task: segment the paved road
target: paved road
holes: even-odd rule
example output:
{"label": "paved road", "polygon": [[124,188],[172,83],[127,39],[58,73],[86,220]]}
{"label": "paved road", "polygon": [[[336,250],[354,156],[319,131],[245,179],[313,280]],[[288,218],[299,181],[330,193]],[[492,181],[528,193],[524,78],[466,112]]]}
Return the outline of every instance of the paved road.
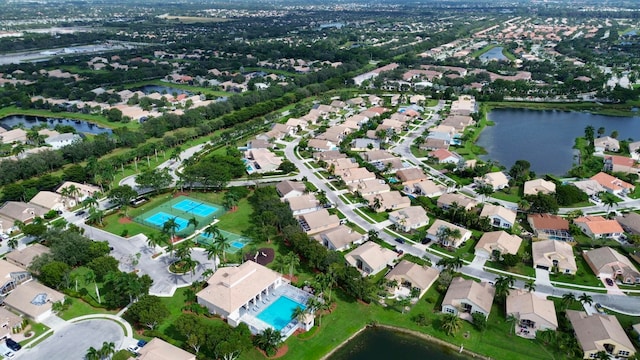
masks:
{"label": "paved road", "polygon": [[30,349],[24,349],[17,352],[15,358],[23,360],[53,360],[57,359],[74,360],[78,360],[85,359],[85,355],[90,346],[100,350],[104,341],[110,342],[114,342],[116,349],[122,348],[123,343],[125,336],[122,328],[115,321],[99,319],[101,320],[88,320],[71,324],[57,331],[51,336],[35,347]]}

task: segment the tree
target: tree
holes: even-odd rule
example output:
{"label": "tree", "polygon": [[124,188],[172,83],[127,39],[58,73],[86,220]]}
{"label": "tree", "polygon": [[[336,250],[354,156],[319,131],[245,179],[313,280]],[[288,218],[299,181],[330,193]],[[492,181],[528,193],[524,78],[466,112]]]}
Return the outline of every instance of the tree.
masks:
{"label": "tree", "polygon": [[260,333],[254,338],[255,345],[259,348],[263,350],[269,356],[273,356],[278,348],[282,342],[282,334],[278,331],[270,327],[268,327]]}
{"label": "tree", "polygon": [[511,289],[515,283],[515,278],[511,275],[505,275],[507,276],[500,275],[496,280],[494,285],[495,289],[495,296],[502,301],[504,301],[508,295]]}
{"label": "tree", "polygon": [[223,205],[226,209],[231,210],[233,210],[236,206],[238,202],[238,199],[235,193],[231,191],[227,191],[224,196],[223,199]]}
{"label": "tree", "polygon": [[591,305],[593,304],[593,300],[591,296],[585,293],[584,293],[578,297],[578,301],[580,301],[584,306],[584,304]]}
{"label": "tree", "polygon": [[97,209],[93,207],[92,207],[90,208],[89,209],[89,214],[87,218],[87,223],[92,224],[99,224],[99,226],[103,226],[103,220],[105,216],[105,212],[102,210]]}
{"label": "tree", "polygon": [[213,272],[217,271],[217,262],[223,250],[222,250],[216,243],[212,242],[205,245],[205,251],[207,255],[207,259],[210,260],[214,259],[213,260],[214,267]]}
{"label": "tree", "polygon": [[404,314],[406,309],[411,303],[411,298],[409,297],[400,297],[396,299],[396,303],[401,309],[401,313]]}
{"label": "tree", "polygon": [[441,327],[447,335],[454,335],[461,329],[462,325],[461,319],[455,314],[446,313],[442,316],[441,321]]}
{"label": "tree", "polygon": [[15,250],[18,246],[19,242],[18,241],[14,236],[7,241],[7,244],[11,250]]}
{"label": "tree", "polygon": [[99,351],[101,358],[105,358],[110,359],[112,355],[116,354],[115,353],[115,343],[113,342],[108,342],[104,341]]}
{"label": "tree", "polygon": [[371,229],[367,232],[368,238],[369,240],[374,241],[379,240],[379,233],[375,229]]}
{"label": "tree", "polygon": [[483,331],[486,329],[487,325],[487,320],[484,314],[483,314],[479,312],[476,312],[472,314],[472,320],[474,327],[476,327],[479,331]]}
{"label": "tree", "polygon": [[603,203],[607,208],[607,212],[609,212],[612,207],[617,206],[618,202],[618,198],[614,195],[609,193],[605,193],[601,198],[601,199]]}
{"label": "tree", "polygon": [[142,188],[149,188],[156,192],[162,189],[167,188],[171,185],[173,179],[169,172],[168,168],[156,169],[150,169],[143,172],[138,175],[135,180],[138,185]]}
{"label": "tree", "polygon": [[90,347],[85,355],[85,359],[88,360],[101,360],[102,356],[99,350],[92,347]]}
{"label": "tree", "polygon": [[107,196],[109,200],[117,206],[125,209],[124,212],[125,216],[127,216],[127,212],[126,209],[130,202],[138,196],[137,192],[132,188],[128,185],[123,185],[114,188],[110,190]]}
{"label": "tree", "polygon": [[442,266],[447,270],[452,272],[458,269],[463,266],[464,263],[462,259],[458,256],[457,257],[451,258],[444,257],[439,260],[436,264],[438,266]]}
{"label": "tree", "polygon": [[158,297],[150,295],[142,295],[138,301],[129,306],[125,316],[133,322],[143,325],[152,330],[161,322],[169,316],[169,311],[163,301]]}
{"label": "tree", "polygon": [[228,240],[225,236],[220,233],[218,233],[218,235],[213,239],[215,246],[219,248],[219,253],[222,254],[224,264],[225,262],[226,264],[226,253],[229,249],[231,245],[230,244],[227,240]]}
{"label": "tree", "polygon": [[193,225],[194,226],[194,230],[197,229],[197,228],[199,224],[198,220],[194,217],[196,216],[192,216],[188,221],[187,226]]}
{"label": "tree", "polygon": [[307,314],[307,310],[299,306],[298,306],[293,310],[292,314],[292,318],[293,318],[299,321],[298,322],[302,323],[303,322],[305,317]]}
{"label": "tree", "polygon": [[284,263],[285,263],[289,273],[289,279],[293,279],[293,275],[295,271],[295,269],[300,263],[300,259],[298,255],[292,252],[289,252],[288,254],[284,256]]}
{"label": "tree", "polygon": [[278,168],[278,170],[279,170],[286,174],[290,173],[297,170],[297,167],[292,162],[288,160],[284,160],[280,165]]}
{"label": "tree", "polygon": [[85,275],[85,282],[90,283],[90,282],[94,282],[96,295],[97,297],[98,303],[101,304],[101,299],[99,291],[97,284],[97,278],[95,272],[92,270],[88,270]]}
{"label": "tree", "polygon": [[563,294],[561,302],[563,304],[564,308],[565,309],[566,309],[575,302],[577,301],[577,299],[574,293],[566,293],[564,294]]}
{"label": "tree", "polygon": [[536,287],[535,282],[534,280],[529,280],[525,283],[524,288],[529,292],[535,291]]}
{"label": "tree", "polygon": [[489,185],[482,185],[478,187],[477,186],[476,191],[477,193],[482,196],[484,202],[487,198],[488,197],[494,192],[493,188]]}
{"label": "tree", "polygon": [[510,329],[510,333],[513,333],[515,330],[515,324],[517,323],[518,319],[514,314],[508,314],[506,321],[507,323],[511,324]]}
{"label": "tree", "polygon": [[177,217],[173,217],[168,219],[163,223],[162,230],[162,232],[168,235],[169,235],[170,242],[173,242],[175,235],[177,231],[180,227],[180,225],[177,221]]}
{"label": "tree", "polygon": [[65,278],[70,271],[70,267],[65,263],[58,261],[52,261],[45,264],[39,269],[39,273],[38,278],[42,283],[50,287],[54,288],[59,289],[63,287],[63,283]]}

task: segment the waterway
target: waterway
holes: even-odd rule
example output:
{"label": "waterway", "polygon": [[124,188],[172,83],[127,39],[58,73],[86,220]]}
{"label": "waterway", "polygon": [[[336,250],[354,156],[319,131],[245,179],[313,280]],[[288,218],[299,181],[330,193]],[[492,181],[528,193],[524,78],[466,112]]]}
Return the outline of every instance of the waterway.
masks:
{"label": "waterway", "polygon": [[469,358],[462,355],[452,349],[414,336],[409,334],[378,328],[368,328],[356,336],[330,356],[327,360],[377,360],[400,359],[407,360],[418,359],[422,360],[426,359],[431,360],[465,360]]}
{"label": "waterway", "polygon": [[480,55],[479,59],[483,61],[488,61],[495,60],[504,61],[508,60],[506,56],[504,56],[503,51],[503,47],[495,47]]}
{"label": "waterway", "polygon": [[104,128],[86,121],[78,120],[55,118],[49,118],[21,115],[13,115],[0,119],[0,126],[8,130],[20,124],[24,125],[25,128],[31,128],[35,126],[45,125],[49,128],[53,129],[57,125],[61,125],[70,126],[80,133],[98,134],[105,133],[112,133],[111,129]]}
{"label": "waterway", "polygon": [[569,171],[577,159],[573,148],[576,138],[583,136],[585,127],[589,125],[593,126],[596,131],[601,127],[605,127],[605,135],[610,135],[612,131],[619,131],[618,139],[640,139],[640,117],[618,117],[579,112],[548,110],[506,109],[494,109],[488,115],[488,119],[493,121],[496,125],[485,127],[476,144],[486,149],[487,154],[480,157],[484,160],[493,160],[509,168],[514,164],[516,160],[523,159],[531,162],[531,169],[539,175],[547,174],[564,175]]}

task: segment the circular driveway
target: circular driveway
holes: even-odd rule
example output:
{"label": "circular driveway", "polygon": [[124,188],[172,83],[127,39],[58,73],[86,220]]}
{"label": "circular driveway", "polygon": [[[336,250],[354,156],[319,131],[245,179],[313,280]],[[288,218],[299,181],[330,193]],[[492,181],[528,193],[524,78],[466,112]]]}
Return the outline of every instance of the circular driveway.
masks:
{"label": "circular driveway", "polygon": [[76,323],[72,323],[57,331],[43,342],[30,349],[24,349],[16,353],[16,358],[30,360],[47,360],[64,358],[70,360],[79,360],[84,359],[88,349],[92,347],[100,349],[104,341],[114,343],[116,350],[121,348],[124,337],[124,332],[120,325],[114,321],[101,319],[83,321]]}

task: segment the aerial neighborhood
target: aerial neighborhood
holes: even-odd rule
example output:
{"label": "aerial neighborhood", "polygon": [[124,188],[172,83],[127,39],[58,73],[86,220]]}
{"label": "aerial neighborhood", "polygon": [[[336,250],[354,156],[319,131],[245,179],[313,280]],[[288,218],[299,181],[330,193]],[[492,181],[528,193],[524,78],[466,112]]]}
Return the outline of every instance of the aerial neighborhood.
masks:
{"label": "aerial neighborhood", "polygon": [[[180,0],[160,9],[145,3],[78,3],[64,11],[49,0],[23,8],[17,0],[0,5],[7,18],[0,20],[0,325],[0,357],[10,359],[227,359],[344,359],[367,348],[400,346],[394,335],[405,333],[414,343],[435,342],[449,349],[404,354],[409,358],[438,358],[456,353],[471,359],[640,359],[640,189],[640,133],[637,114],[640,98],[637,4],[616,0],[607,5],[578,0],[576,8],[563,3],[487,4],[464,0],[433,4],[296,3],[194,4]],[[386,340],[371,341],[375,328]]]}

